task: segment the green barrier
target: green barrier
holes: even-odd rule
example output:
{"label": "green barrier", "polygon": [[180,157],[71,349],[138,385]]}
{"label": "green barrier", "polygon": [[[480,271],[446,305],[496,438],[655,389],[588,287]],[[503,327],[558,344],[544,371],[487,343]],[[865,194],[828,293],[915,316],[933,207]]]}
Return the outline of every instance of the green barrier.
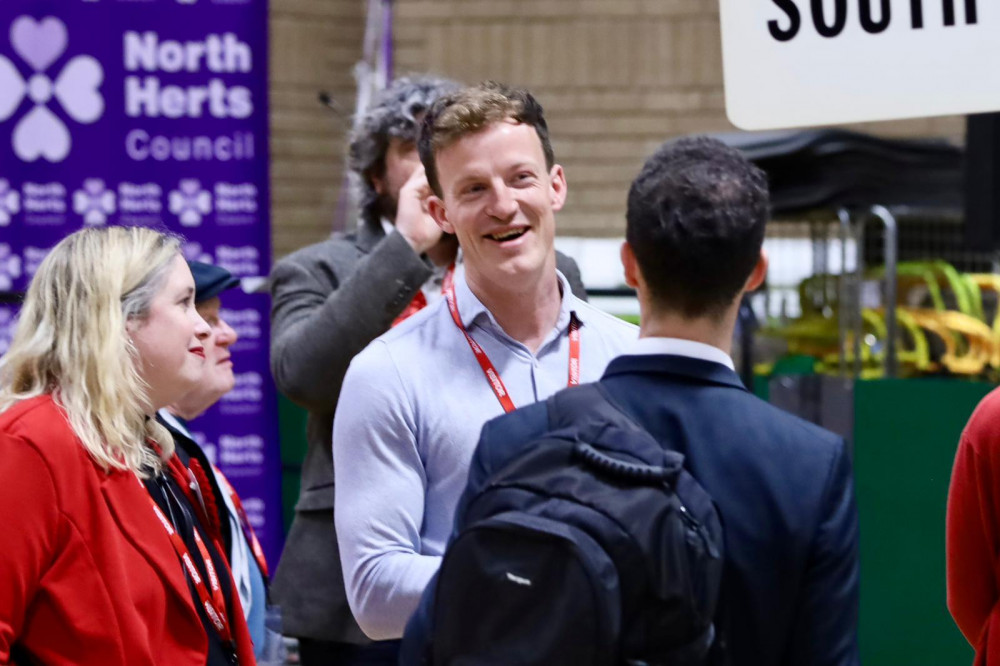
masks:
{"label": "green barrier", "polygon": [[279,394],[278,399],[278,412],[282,469],[282,512],[286,535],[294,516],[294,509],[299,495],[301,467],[307,450],[306,427],[307,411]]}
{"label": "green barrier", "polygon": [[962,429],[976,405],[995,385],[946,379],[884,380],[855,382],[855,473],[860,520],[861,554],[861,609],[860,632],[861,662],[867,666],[946,666],[971,663],[974,654],[950,617],[946,605],[945,550],[945,519],[947,494],[955,451]]}
{"label": "green barrier", "polygon": [[784,369],[792,371],[778,376],[755,376],[756,387],[770,387],[769,399],[851,437],[860,527],[860,617],[859,635],[861,663],[867,666],[948,666],[972,663],[973,652],[955,625],[946,607],[945,522],[948,490],[954,457],[961,431],[978,402],[996,386],[991,383],[942,378],[884,379],[842,382],[831,377],[800,385],[799,392],[777,391],[775,387],[787,386],[781,379],[805,375],[793,362]]}

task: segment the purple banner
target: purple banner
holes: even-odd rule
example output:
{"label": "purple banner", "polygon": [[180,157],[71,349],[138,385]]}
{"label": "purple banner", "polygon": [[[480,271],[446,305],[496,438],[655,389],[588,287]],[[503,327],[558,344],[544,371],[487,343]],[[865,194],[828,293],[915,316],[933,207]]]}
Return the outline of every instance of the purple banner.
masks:
{"label": "purple banner", "polygon": [[[185,256],[223,266],[239,277],[264,276],[270,269],[267,74],[267,0],[0,0],[0,291],[23,291],[49,249],[64,236],[83,227],[116,224],[149,226],[178,233],[185,238]],[[192,425],[216,451],[218,463],[239,492],[270,559],[275,563],[281,546],[280,469],[275,395],[268,376],[267,297],[225,293],[224,303],[242,337],[234,353],[237,389]],[[0,346],[9,324],[11,308],[0,309]]]}
{"label": "purple banner", "polygon": [[9,347],[13,335],[15,322],[19,306],[12,304],[0,303],[0,355],[6,352]]}
{"label": "purple banner", "polygon": [[11,255],[21,259],[18,269],[0,254],[1,271],[17,290],[27,283],[47,249],[68,233],[88,225],[123,224],[162,227],[182,234],[190,241],[189,254],[207,257],[242,276],[267,274],[270,252],[268,172],[267,79],[267,8],[265,0],[3,0],[0,4],[0,231]]}

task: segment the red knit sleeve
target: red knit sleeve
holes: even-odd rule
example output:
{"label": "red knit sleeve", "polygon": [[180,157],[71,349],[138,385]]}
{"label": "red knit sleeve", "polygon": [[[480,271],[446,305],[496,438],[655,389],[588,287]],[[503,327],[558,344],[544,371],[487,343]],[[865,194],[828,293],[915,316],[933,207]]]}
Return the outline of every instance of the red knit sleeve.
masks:
{"label": "red knit sleeve", "polygon": [[956,454],[948,497],[946,530],[947,604],[956,624],[973,647],[978,646],[985,623],[998,600],[996,571],[998,558],[998,531],[995,483],[1000,467],[1000,395],[995,391],[984,399],[971,418],[960,440]]}

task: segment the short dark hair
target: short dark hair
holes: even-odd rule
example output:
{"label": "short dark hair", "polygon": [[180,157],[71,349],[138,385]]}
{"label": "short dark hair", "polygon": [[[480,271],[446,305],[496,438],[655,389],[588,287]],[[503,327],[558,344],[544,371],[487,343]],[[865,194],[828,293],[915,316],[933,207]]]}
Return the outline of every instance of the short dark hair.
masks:
{"label": "short dark hair", "polygon": [[435,153],[453,144],[463,137],[480,131],[493,123],[510,120],[533,127],[538,135],[546,161],[546,166],[550,171],[555,163],[554,153],[550,142],[549,133],[541,105],[529,91],[493,81],[486,81],[474,86],[465,88],[439,98],[425,115],[423,119],[418,142],[418,150],[429,184],[436,195],[443,197],[436,166]]}
{"label": "short dark hair", "polygon": [[757,263],[769,213],[769,195],[766,175],[735,149],[709,137],[691,137],[664,144],[646,162],[631,186],[628,197],[626,237],[656,305],[690,318],[721,315],[733,302]]}
{"label": "short dark hair", "polygon": [[362,218],[373,224],[389,211],[380,210],[380,199],[374,188],[374,179],[384,176],[386,166],[385,159],[390,141],[393,137],[416,144],[421,116],[441,96],[459,88],[459,84],[451,80],[423,75],[399,77],[377,94],[351,134],[348,152],[348,168],[358,176],[356,184],[359,197],[359,205]]}

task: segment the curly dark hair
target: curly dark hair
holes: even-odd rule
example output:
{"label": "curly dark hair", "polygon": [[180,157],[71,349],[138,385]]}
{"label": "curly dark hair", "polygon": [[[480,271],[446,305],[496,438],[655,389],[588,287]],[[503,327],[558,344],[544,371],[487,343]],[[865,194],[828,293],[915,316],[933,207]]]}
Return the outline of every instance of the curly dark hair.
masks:
{"label": "curly dark hair", "polygon": [[733,303],[757,263],[769,214],[769,195],[766,175],[736,150],[715,139],[704,137],[691,137],[664,144],[649,158],[632,184],[628,196],[626,238],[636,257],[640,270],[654,300],[659,306],[687,317],[719,316]]}
{"label": "curly dark hair", "polygon": [[385,158],[390,140],[394,137],[416,144],[421,117],[436,99],[461,87],[457,82],[427,75],[413,75],[396,79],[388,87],[377,94],[357,127],[351,134],[348,153],[348,168],[357,175],[356,186],[362,218],[369,223],[376,223],[381,216],[390,211],[383,211],[380,199],[374,188],[374,179],[384,176],[385,170]]}

